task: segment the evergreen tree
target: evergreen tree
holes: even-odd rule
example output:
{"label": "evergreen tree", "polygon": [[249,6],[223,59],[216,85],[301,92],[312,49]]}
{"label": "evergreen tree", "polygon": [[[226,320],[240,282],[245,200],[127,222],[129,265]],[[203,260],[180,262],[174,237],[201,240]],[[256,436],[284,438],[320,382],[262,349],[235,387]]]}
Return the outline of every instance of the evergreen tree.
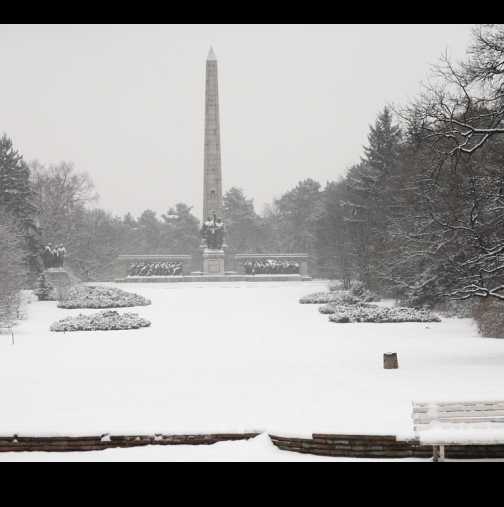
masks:
{"label": "evergreen tree", "polygon": [[164,250],[173,254],[191,254],[198,249],[201,240],[200,235],[200,227],[199,220],[193,215],[191,207],[183,203],[177,203],[175,208],[170,208],[167,214],[162,215],[163,222],[161,242]]}
{"label": "evergreen tree", "polygon": [[375,125],[370,127],[370,131],[368,135],[368,146],[364,147],[365,156],[363,162],[371,169],[370,176],[373,171],[376,178],[393,175],[397,168],[400,155],[400,145],[402,137],[402,133],[399,126],[393,124],[393,119],[389,108],[385,107],[383,111],[378,117]]}
{"label": "evergreen tree", "polygon": [[359,164],[351,168],[346,178],[347,196],[345,203],[347,210],[347,221],[353,248],[354,263],[358,268],[361,280],[367,285],[374,289],[387,284],[384,265],[387,259],[390,235],[390,221],[400,207],[401,165],[402,133],[399,126],[393,124],[392,116],[389,109],[385,108],[371,128],[368,137],[368,145],[364,149],[365,155]]}
{"label": "evergreen tree", "polygon": [[259,252],[263,249],[264,239],[262,236],[262,223],[261,218],[256,214],[252,199],[247,199],[242,190],[238,188],[231,188],[224,196],[224,220],[226,228],[226,241],[231,251],[244,253],[247,252]]}
{"label": "evergreen tree", "polygon": [[7,315],[0,315],[0,319],[6,316],[13,317],[18,306],[19,302],[19,294],[26,281],[26,270],[24,242],[18,228],[12,218],[4,212],[0,214],[0,305],[8,309]]}
{"label": "evergreen tree", "polygon": [[279,199],[275,201],[275,211],[276,229],[278,233],[278,240],[280,249],[285,252],[296,253],[306,253],[310,255],[310,272],[314,271],[315,266],[318,262],[317,255],[317,223],[323,210],[321,184],[311,179],[302,181],[293,189],[285,194]]}
{"label": "evergreen tree", "polygon": [[30,171],[21,154],[15,150],[11,139],[4,135],[0,138],[0,210],[12,216],[24,239],[24,246],[27,254],[26,259],[32,278],[42,269],[40,257],[40,241],[36,224],[36,207],[34,203],[34,197],[30,182]]}
{"label": "evergreen tree", "polygon": [[145,210],[139,218],[138,221],[138,225],[142,240],[141,253],[161,253],[161,224],[157,217],[155,212],[151,210]]}
{"label": "evergreen tree", "polygon": [[322,211],[316,225],[317,240],[316,244],[319,274],[323,276],[342,280],[347,288],[354,275],[350,246],[350,240],[348,232],[348,225],[345,220],[345,211],[342,203],[345,197],[345,187],[344,180],[337,182],[328,182],[322,194]]}

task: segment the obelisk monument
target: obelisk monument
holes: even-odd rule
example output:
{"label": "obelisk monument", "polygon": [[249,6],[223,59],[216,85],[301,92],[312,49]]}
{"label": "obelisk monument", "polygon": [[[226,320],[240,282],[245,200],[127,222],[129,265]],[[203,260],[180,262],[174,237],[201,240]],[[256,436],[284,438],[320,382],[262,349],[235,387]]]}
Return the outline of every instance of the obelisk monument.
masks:
{"label": "obelisk monument", "polygon": [[224,233],[223,216],[222,179],[220,133],[218,81],[218,72],[217,61],[214,51],[210,48],[206,62],[205,109],[204,156],[203,226],[202,233],[204,239],[203,264],[203,275],[225,275],[224,262],[223,237]]}
{"label": "obelisk monument", "polygon": [[219,98],[218,91],[218,75],[217,60],[214,51],[210,48],[206,63],[205,119],[204,148],[204,197],[203,220],[204,221],[215,213],[219,218],[223,219],[222,188],[221,150],[220,141]]}

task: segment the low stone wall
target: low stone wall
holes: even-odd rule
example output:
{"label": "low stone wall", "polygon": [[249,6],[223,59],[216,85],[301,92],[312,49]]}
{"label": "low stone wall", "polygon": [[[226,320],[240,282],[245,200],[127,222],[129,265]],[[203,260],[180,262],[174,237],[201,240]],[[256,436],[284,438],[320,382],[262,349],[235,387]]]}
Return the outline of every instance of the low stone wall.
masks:
{"label": "low stone wall", "polygon": [[[294,438],[269,435],[275,446],[284,451],[332,457],[388,459],[417,458],[429,459],[433,457],[433,449],[429,446],[422,446],[413,441],[399,441],[395,436],[379,435],[357,435],[313,434],[311,438]],[[226,434],[127,436],[66,437],[0,437],[0,452],[25,452],[29,451],[50,452],[58,452],[93,451],[114,448],[127,448],[151,445],[211,445],[219,442],[245,440],[256,437],[260,433],[232,433]],[[445,456],[449,459],[504,459],[504,445],[475,446],[447,446]]]}
{"label": "low stone wall", "polygon": [[[282,450],[324,456],[359,458],[391,459],[412,458],[418,458],[429,459],[433,457],[433,448],[429,446],[423,446],[415,441],[400,441],[395,436],[377,435],[347,435],[325,434],[313,434],[311,439],[286,438],[277,436],[271,436],[273,443]],[[489,459],[504,458],[504,445],[479,446],[459,446],[454,445],[446,447],[446,459]]]}
{"label": "low stone wall", "polygon": [[56,437],[0,437],[0,452],[78,452],[102,450],[114,448],[127,448],[151,445],[211,445],[219,442],[244,440],[256,437],[257,433],[235,434],[174,435],[132,436],[110,436]]}

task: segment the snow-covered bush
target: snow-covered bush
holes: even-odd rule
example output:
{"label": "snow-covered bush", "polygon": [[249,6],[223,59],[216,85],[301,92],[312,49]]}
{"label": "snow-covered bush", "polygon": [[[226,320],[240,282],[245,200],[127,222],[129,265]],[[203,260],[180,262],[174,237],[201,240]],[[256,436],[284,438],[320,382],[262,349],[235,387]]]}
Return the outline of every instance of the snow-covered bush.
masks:
{"label": "snow-covered bush", "polygon": [[481,300],[474,308],[472,314],[478,326],[478,330],[482,336],[492,338],[504,338],[504,301],[500,301],[495,299],[487,298]]}
{"label": "snow-covered bush", "polygon": [[339,280],[330,280],[328,284],[328,290],[331,292],[337,291],[341,291],[345,290],[345,288],[343,282]]}
{"label": "snow-covered bush", "polygon": [[302,304],[316,304],[339,303],[343,303],[344,300],[349,304],[357,303],[359,301],[347,292],[339,291],[337,292],[323,292],[313,293],[303,297],[298,301]]}
{"label": "snow-covered bush", "polygon": [[328,286],[329,292],[317,292],[303,297],[298,301],[302,304],[326,304],[330,303],[350,305],[366,303],[377,301],[380,299],[377,295],[366,289],[363,283],[357,281],[352,283],[350,290],[343,290],[343,284],[338,281],[330,281]]}
{"label": "snow-covered bush", "polygon": [[378,301],[381,299],[378,295],[366,288],[365,284],[359,281],[352,282],[350,290],[351,294],[363,302],[369,302]]}
{"label": "snow-covered bush", "polygon": [[80,315],[63,319],[55,323],[51,326],[50,330],[54,332],[93,331],[125,330],[136,329],[147,327],[151,325],[150,321],[142,318],[137,314],[129,313],[120,314],[115,311],[106,311],[91,315]]}
{"label": "snow-covered bush", "polygon": [[352,305],[361,303],[360,299],[353,295],[347,291],[337,291],[333,292],[322,292],[310,294],[300,299],[299,302],[302,304],[325,304],[329,303],[342,304]]}
{"label": "snow-covered bush", "polygon": [[58,307],[68,309],[83,309],[87,308],[96,309],[121,308],[129,307],[146,306],[150,305],[151,301],[142,296],[115,288],[92,286],[74,286],[69,292],[67,297],[63,300],[59,302]]}
{"label": "snow-covered bush", "polygon": [[382,307],[375,305],[365,304],[348,306],[344,305],[326,305],[321,313],[330,314],[329,321],[337,323],[350,323],[359,322],[380,323],[435,322],[440,322],[439,317],[427,310],[420,310],[412,308],[396,307]]}
{"label": "snow-covered bush", "polygon": [[337,308],[340,308],[356,306],[362,306],[366,307],[377,306],[366,303],[359,302],[355,303],[347,303],[338,301],[336,302],[332,302],[321,306],[317,309],[321,314],[325,314],[329,315],[334,314]]}

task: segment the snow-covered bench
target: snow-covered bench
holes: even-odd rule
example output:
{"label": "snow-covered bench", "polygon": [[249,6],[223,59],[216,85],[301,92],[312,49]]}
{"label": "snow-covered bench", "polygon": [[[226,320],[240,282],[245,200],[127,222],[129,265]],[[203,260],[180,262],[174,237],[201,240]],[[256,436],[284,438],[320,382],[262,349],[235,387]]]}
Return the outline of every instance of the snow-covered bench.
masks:
{"label": "snow-covered bench", "polygon": [[7,329],[11,336],[12,344],[14,344],[14,319],[12,315],[12,308],[6,305],[0,305],[0,329]]}
{"label": "snow-covered bench", "polygon": [[487,401],[485,402],[447,402],[413,403],[413,419],[416,438],[421,445],[432,446],[434,450],[434,461],[445,461],[445,447],[451,445],[493,445],[504,444],[504,401]]}

